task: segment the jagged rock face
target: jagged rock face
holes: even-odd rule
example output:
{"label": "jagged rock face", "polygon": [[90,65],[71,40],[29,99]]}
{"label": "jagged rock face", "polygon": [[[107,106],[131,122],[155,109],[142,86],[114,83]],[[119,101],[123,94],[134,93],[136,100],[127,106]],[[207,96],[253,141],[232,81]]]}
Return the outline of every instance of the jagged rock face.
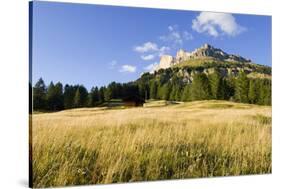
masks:
{"label": "jagged rock face", "polygon": [[174,63],[174,57],[173,57],[169,55],[165,55],[161,56],[160,62],[157,68],[157,70],[161,69],[165,69],[171,67]]}
{"label": "jagged rock face", "polygon": [[194,58],[210,57],[223,61],[236,61],[244,63],[247,62],[251,62],[251,61],[240,56],[232,55],[233,54],[228,54],[220,49],[219,48],[215,48],[212,46],[208,44],[206,44],[192,52],[191,55]]}
{"label": "jagged rock face", "polygon": [[193,58],[210,57],[217,58],[221,60],[222,60],[228,55],[220,49],[217,49],[213,47],[208,44],[206,44],[202,47],[197,49],[191,53],[191,56],[193,56]]}
{"label": "jagged rock face", "polygon": [[206,57],[208,57],[223,61],[233,62],[237,62],[248,63],[252,61],[236,55],[228,54],[220,49],[214,47],[208,44],[205,44],[201,47],[196,49],[190,53],[181,49],[177,52],[175,57],[168,55],[163,55],[160,60],[160,62],[156,70],[169,68],[170,67],[175,64],[179,64],[190,59],[198,59]]}
{"label": "jagged rock face", "polygon": [[182,49],[180,49],[177,53],[175,58],[176,62],[176,63],[180,63],[180,62],[188,60],[190,57],[190,53],[185,51]]}
{"label": "jagged rock face", "polygon": [[233,55],[228,55],[228,59],[225,60],[230,61],[246,62],[251,62],[251,60],[243,58],[244,57]]}

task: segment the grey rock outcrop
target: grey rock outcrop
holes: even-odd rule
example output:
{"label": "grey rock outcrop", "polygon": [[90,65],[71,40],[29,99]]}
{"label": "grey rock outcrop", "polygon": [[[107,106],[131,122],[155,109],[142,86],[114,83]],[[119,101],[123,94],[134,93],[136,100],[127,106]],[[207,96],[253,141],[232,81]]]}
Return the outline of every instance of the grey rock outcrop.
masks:
{"label": "grey rock outcrop", "polygon": [[175,63],[175,58],[173,56],[169,55],[164,55],[162,56],[161,56],[159,65],[157,66],[156,70],[169,68],[170,67]]}
{"label": "grey rock outcrop", "polygon": [[162,69],[166,69],[176,64],[179,64],[185,61],[192,59],[212,58],[218,60],[223,61],[234,62],[249,63],[252,61],[250,60],[242,57],[238,55],[229,54],[218,48],[216,48],[208,44],[204,44],[202,47],[198,48],[191,52],[188,52],[182,49],[181,49],[177,52],[175,57],[174,57],[170,55],[164,55],[160,58],[160,62],[156,69],[157,70]]}
{"label": "grey rock outcrop", "polygon": [[175,59],[175,63],[179,63],[183,61],[185,61],[189,59],[191,54],[190,53],[185,51],[182,49],[180,49],[177,53]]}

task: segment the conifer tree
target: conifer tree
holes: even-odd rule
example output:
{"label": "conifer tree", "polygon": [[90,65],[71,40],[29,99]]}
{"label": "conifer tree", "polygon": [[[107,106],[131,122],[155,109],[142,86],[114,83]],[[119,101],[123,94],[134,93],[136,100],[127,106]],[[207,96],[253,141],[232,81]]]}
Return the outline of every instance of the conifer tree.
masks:
{"label": "conifer tree", "polygon": [[75,93],[74,102],[74,107],[76,108],[81,107],[81,96],[79,88],[78,87]]}
{"label": "conifer tree", "polygon": [[162,88],[161,87],[162,99],[165,100],[170,100],[170,94],[172,90],[172,87],[169,81],[168,83],[164,84]]}
{"label": "conifer tree", "polygon": [[249,88],[249,79],[248,79],[246,74],[244,73],[246,72],[241,71],[238,76],[235,83],[235,98],[238,102],[247,103],[249,102],[248,98]]}
{"label": "conifer tree", "polygon": [[103,103],[105,100],[104,94],[105,88],[106,87],[100,87],[99,92],[99,103]]}
{"label": "conifer tree", "polygon": [[48,110],[56,111],[57,110],[62,110],[63,108],[63,92],[62,85],[61,83],[57,83],[55,86],[52,81],[48,87],[47,94],[47,95]]}
{"label": "conifer tree", "polygon": [[97,105],[100,101],[99,91],[98,87],[93,87],[91,90],[90,94],[89,95],[89,106],[90,106],[92,107]]}
{"label": "conifer tree", "polygon": [[214,73],[210,74],[209,78],[211,90],[212,98],[215,99],[223,99],[223,90],[222,92],[223,85],[221,76],[217,70],[215,70]]}
{"label": "conifer tree", "polygon": [[249,95],[248,93],[249,102],[253,104],[257,103],[259,96],[258,98],[259,94],[259,91],[258,86],[256,80],[252,79],[251,79],[249,83]]}
{"label": "conifer tree", "polygon": [[66,109],[73,108],[74,106],[74,99],[77,88],[78,87],[75,87],[71,85],[66,84],[64,88],[64,108]]}
{"label": "conifer tree", "polygon": [[184,101],[190,101],[191,99],[191,92],[190,87],[191,89],[191,84],[187,84],[184,88],[182,95],[182,96],[181,100]]}
{"label": "conifer tree", "polygon": [[259,93],[258,102],[256,103],[263,105],[271,105],[271,80],[269,79],[260,79],[258,83],[259,87]]}
{"label": "conifer tree", "polygon": [[211,91],[208,79],[205,73],[199,73],[194,75],[193,80],[191,87],[191,96],[192,100],[206,100],[211,98]]}
{"label": "conifer tree", "polygon": [[154,80],[153,79],[150,83],[150,98],[152,99],[156,99],[157,97],[157,82]]}
{"label": "conifer tree", "polygon": [[46,93],[47,91],[46,86],[42,78],[40,78],[33,88],[33,108],[36,110],[41,110],[46,109],[46,104],[47,106],[46,99]]}

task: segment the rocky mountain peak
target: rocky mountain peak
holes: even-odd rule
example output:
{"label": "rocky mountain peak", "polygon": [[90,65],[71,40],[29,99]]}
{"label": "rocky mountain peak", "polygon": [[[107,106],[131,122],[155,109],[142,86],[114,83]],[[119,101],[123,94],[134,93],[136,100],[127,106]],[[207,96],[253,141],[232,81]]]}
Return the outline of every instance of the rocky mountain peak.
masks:
{"label": "rocky mountain peak", "polygon": [[213,48],[210,44],[206,43],[200,48],[209,49]]}
{"label": "rocky mountain peak", "polygon": [[191,59],[195,59],[212,58],[220,61],[235,62],[248,63],[252,61],[250,60],[242,57],[238,55],[229,54],[218,48],[216,48],[207,43],[204,44],[204,45],[198,48],[191,52],[188,52],[183,49],[181,49],[177,52],[175,57],[174,57],[170,55],[165,55],[161,57],[160,62],[157,68],[157,70],[161,69],[165,69],[170,67],[176,64],[179,64],[183,62],[187,61]]}

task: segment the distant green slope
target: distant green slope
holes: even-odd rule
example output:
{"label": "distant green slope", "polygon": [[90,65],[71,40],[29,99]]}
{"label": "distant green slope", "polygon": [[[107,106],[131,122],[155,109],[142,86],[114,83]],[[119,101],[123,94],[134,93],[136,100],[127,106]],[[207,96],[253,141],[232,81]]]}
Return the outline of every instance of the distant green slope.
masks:
{"label": "distant green slope", "polygon": [[223,61],[210,57],[206,57],[204,58],[196,59],[192,59],[182,62],[171,67],[172,69],[183,68],[188,68],[192,69],[201,68],[240,68],[244,69],[253,70],[250,72],[254,72],[249,76],[254,77],[267,77],[265,78],[271,77],[272,69],[271,67],[263,65],[252,63],[246,63],[230,61]]}

